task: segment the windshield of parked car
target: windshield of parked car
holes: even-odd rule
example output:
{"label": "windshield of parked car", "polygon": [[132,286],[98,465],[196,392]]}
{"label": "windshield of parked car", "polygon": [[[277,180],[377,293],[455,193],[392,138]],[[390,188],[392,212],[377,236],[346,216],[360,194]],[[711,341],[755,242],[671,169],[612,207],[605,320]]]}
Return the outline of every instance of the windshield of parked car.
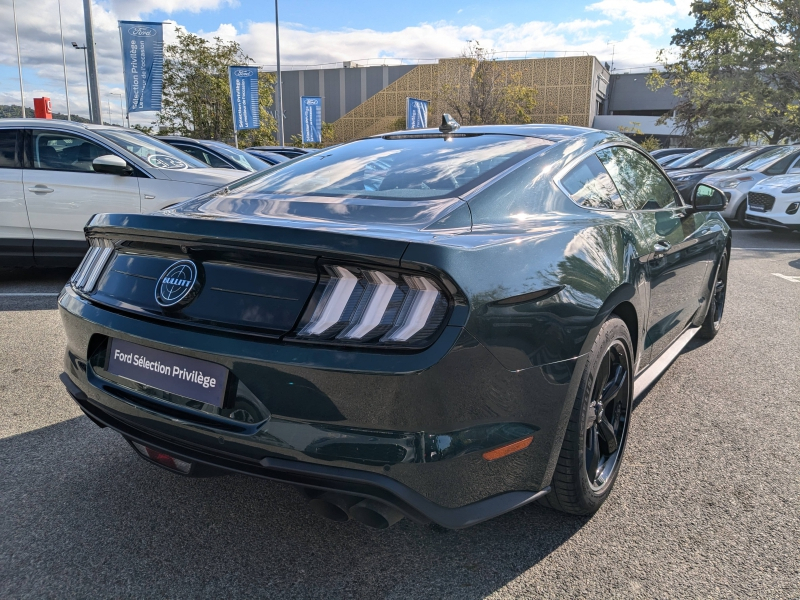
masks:
{"label": "windshield of parked car", "polygon": [[151,167],[167,169],[209,168],[206,164],[162,141],[151,137],[145,134],[129,130],[124,131],[114,130],[95,130],[96,133],[122,147],[132,154],[147,162]]}
{"label": "windshield of parked car", "polygon": [[717,160],[706,165],[706,168],[723,170],[735,168],[737,164],[738,164],[749,156],[759,152],[763,149],[755,147],[749,148],[741,148]]}
{"label": "windshield of parked car", "polygon": [[796,146],[782,146],[763,153],[743,163],[737,168],[741,170],[757,171],[761,171],[770,167],[775,163],[800,151],[800,147]]}
{"label": "windshield of parked car", "polygon": [[546,140],[530,137],[496,134],[456,134],[446,135],[438,134],[394,135],[360,140],[332,148],[276,166],[240,190],[280,194],[361,197],[407,200],[458,195],[500,172],[512,164],[552,144]]}
{"label": "windshield of parked car", "polygon": [[235,162],[250,171],[258,171],[267,169],[268,165],[262,161],[243,151],[221,142],[213,141],[204,141],[203,144],[207,145],[230,160]]}
{"label": "windshield of parked car", "polygon": [[671,154],[669,155],[663,156],[656,159],[657,162],[663,166],[671,165],[675,162],[679,160],[687,154]]}
{"label": "windshield of parked car", "polygon": [[696,150],[687,154],[685,154],[669,165],[670,169],[674,167],[678,167],[679,168],[692,163],[694,160],[699,158],[705,154],[708,154],[713,149],[709,148],[704,148],[701,150]]}

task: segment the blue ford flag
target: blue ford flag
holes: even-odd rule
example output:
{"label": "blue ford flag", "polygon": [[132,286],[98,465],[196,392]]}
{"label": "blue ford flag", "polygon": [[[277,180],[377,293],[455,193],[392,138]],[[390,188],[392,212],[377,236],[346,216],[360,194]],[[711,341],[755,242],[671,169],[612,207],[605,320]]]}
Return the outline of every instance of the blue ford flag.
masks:
{"label": "blue ford flag", "polygon": [[235,131],[260,128],[260,117],[258,71],[257,67],[237,66],[230,66],[229,71],[229,79]]}
{"label": "blue ford flag", "polygon": [[407,108],[406,129],[418,129],[427,127],[428,107],[429,102],[428,101],[407,97]]}
{"label": "blue ford flag", "polygon": [[301,103],[302,125],[302,139],[303,143],[322,143],[322,124],[321,97],[305,96],[301,96]]}
{"label": "blue ford flag", "polygon": [[144,111],[161,111],[163,63],[163,27],[161,22],[118,21],[121,38],[124,76],[128,113]]}

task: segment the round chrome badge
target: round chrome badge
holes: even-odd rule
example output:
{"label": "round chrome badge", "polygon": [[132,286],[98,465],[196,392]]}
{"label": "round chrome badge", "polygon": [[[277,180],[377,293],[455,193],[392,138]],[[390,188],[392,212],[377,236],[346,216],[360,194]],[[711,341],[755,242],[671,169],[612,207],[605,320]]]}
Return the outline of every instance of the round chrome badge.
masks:
{"label": "round chrome badge", "polygon": [[182,260],[173,264],[161,275],[156,284],[155,295],[156,303],[165,308],[171,308],[190,302],[196,293],[196,287],[198,275],[197,267],[192,261]]}

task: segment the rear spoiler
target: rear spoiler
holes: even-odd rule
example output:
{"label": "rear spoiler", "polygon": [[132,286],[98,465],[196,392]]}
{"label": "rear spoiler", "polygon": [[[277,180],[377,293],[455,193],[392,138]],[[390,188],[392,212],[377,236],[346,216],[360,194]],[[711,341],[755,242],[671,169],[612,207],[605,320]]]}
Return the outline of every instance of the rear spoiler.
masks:
{"label": "rear spoiler", "polygon": [[278,251],[362,261],[398,267],[410,240],[377,238],[369,235],[381,234],[380,230],[367,232],[364,227],[309,224],[297,221],[287,222],[287,226],[193,217],[183,217],[154,214],[98,214],[93,217],[84,229],[87,237],[109,237],[129,240],[146,241],[162,240],[257,250]]}

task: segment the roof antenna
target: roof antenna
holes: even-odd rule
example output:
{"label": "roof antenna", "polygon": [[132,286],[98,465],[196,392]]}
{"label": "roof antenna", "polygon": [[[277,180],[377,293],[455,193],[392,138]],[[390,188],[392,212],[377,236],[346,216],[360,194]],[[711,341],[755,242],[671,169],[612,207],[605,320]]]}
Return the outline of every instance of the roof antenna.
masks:
{"label": "roof antenna", "polygon": [[460,124],[448,113],[444,113],[442,117],[442,122],[438,130],[443,133],[452,133],[460,128]]}

